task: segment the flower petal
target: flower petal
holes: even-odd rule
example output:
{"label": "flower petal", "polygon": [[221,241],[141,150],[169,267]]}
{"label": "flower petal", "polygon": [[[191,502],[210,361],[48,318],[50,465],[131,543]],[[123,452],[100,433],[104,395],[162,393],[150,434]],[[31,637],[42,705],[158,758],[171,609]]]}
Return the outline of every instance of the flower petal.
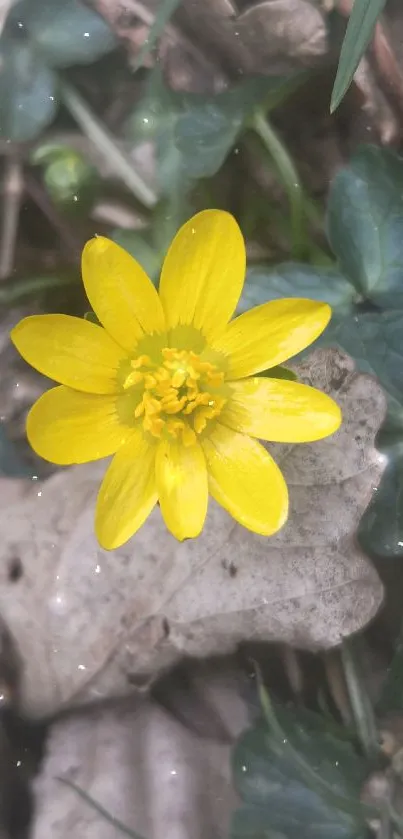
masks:
{"label": "flower petal", "polygon": [[11,332],[11,340],[23,358],[33,367],[46,376],[75,389],[90,393],[106,394],[116,392],[118,388],[116,377],[117,370],[125,355],[117,345],[101,327],[88,321],[67,315],[50,314],[30,316],[19,322]]}
{"label": "flower petal", "polygon": [[44,459],[60,465],[83,463],[113,455],[133,432],[132,428],[124,425],[119,421],[116,411],[116,397],[108,395],[103,396],[82,393],[60,385],[44,393],[31,408],[27,420],[27,434],[31,447]]}
{"label": "flower petal", "polygon": [[331,316],[331,310],[328,304],[306,299],[291,298],[275,300],[257,307],[234,319],[228,326],[222,336],[214,342],[214,348],[228,356],[229,366],[227,378],[232,379],[242,378],[275,366],[281,364],[307,347],[318,337],[325,328]]}
{"label": "flower petal", "polygon": [[177,539],[181,540],[198,536],[202,530],[207,511],[208,501],[208,486],[206,461],[199,443],[186,447],[175,441],[163,440],[158,446],[156,458],[156,476],[158,493],[162,515],[168,528]]}
{"label": "flower petal", "polygon": [[163,333],[165,329],[165,321],[161,303],[157,291],[141,266],[133,257],[117,244],[105,237],[99,236],[92,239],[85,245],[82,256],[82,275],[87,296],[97,316],[107,331],[122,347],[131,352],[144,334]]}
{"label": "flower petal", "polygon": [[216,210],[205,210],[194,216],[179,230],[169,249],[163,265],[159,290],[166,317],[168,328],[173,328],[179,324],[191,324],[209,338],[213,335],[220,334],[235,310],[243,287],[245,272],[245,246],[241,232],[234,218],[227,212]]}
{"label": "flower petal", "polygon": [[107,471],[101,486],[97,500],[95,526],[96,534],[101,546],[108,550],[117,548],[126,542],[142,525],[156,504],[157,498],[155,475],[155,448],[145,438],[141,427],[134,428],[129,441],[119,449]]}
{"label": "flower petal", "polygon": [[285,481],[279,468],[270,455],[259,443],[246,436],[217,423],[211,435],[203,441],[202,445],[206,457],[209,476],[209,489],[214,498],[243,526],[262,535],[271,535],[280,529],[286,521],[288,513],[288,493]]}
{"label": "flower petal", "polygon": [[294,443],[319,440],[332,434],[338,429],[341,421],[341,412],[339,406],[327,395],[314,388],[297,382],[260,377],[255,377],[229,383],[231,396],[220,416],[220,421],[231,428],[264,440]]}

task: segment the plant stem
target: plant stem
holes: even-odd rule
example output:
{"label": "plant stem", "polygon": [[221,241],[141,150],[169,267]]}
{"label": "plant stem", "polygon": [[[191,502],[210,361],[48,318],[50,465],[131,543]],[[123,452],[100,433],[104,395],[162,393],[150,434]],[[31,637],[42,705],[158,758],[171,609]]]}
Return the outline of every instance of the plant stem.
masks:
{"label": "plant stem", "polygon": [[367,756],[371,758],[375,757],[379,752],[379,741],[375,718],[371,702],[366,692],[357,662],[357,658],[354,641],[348,640],[343,643],[341,653],[342,661],[353,714],[362,748]]}
{"label": "plant stem", "polygon": [[118,142],[105,126],[91,110],[84,98],[72,87],[60,80],[59,87],[62,101],[84,133],[113,168],[126,186],[145,207],[152,208],[157,202],[157,197],[154,191],[143,179],[136,169],[129,155],[119,147]]}
{"label": "plant stem", "polygon": [[40,181],[35,178],[35,176],[28,174],[25,179],[25,185],[26,191],[31,198],[40,209],[59,236],[61,248],[68,263],[76,267],[80,262],[80,257],[82,246],[81,238],[77,237],[75,231],[52,200],[49,194]]}
{"label": "plant stem", "polygon": [[292,238],[292,254],[296,259],[301,258],[306,254],[307,248],[305,229],[305,217],[304,197],[298,174],[289,153],[272,126],[262,112],[258,111],[254,116],[251,124],[268,151],[275,165],[288,197],[290,207]]}
{"label": "plant stem", "polygon": [[3,191],[3,207],[2,222],[0,236],[0,281],[10,276],[14,265],[15,250],[17,238],[21,200],[24,190],[24,185],[22,165],[21,161],[17,159],[6,158]]}

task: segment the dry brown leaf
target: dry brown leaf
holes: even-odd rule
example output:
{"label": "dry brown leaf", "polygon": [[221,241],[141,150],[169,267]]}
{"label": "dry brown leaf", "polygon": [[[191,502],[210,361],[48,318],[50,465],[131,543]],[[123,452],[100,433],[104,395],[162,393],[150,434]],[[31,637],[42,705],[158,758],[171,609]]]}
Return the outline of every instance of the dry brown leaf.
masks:
{"label": "dry brown leaf", "polygon": [[[202,839],[213,836],[228,836],[230,816],[236,804],[236,798],[230,779],[230,745],[196,736],[186,729],[154,702],[143,698],[135,703],[106,710],[92,709],[90,713],[61,720],[52,726],[39,776],[34,783],[35,804],[32,839],[70,839],[74,824],[74,835],[84,839],[118,839],[120,832],[74,791],[56,779],[62,777],[72,781],[128,827],[147,839]],[[248,725],[248,713],[235,682],[225,685],[225,673],[220,685],[214,684],[218,708],[224,705],[224,715],[236,720],[233,731],[235,737]]]}
{"label": "dry brown leaf", "polygon": [[[366,624],[376,612],[382,600],[382,587],[375,570],[355,543],[354,534],[361,515],[383,471],[383,460],[374,447],[374,438],[384,416],[384,398],[378,383],[368,376],[354,373],[352,361],[336,351],[319,350],[298,369],[302,378],[335,395],[345,414],[342,428],[333,438],[310,445],[271,447],[281,465],[290,488],[291,510],[289,522],[275,538],[257,537],[236,524],[212,502],[203,536],[179,544],[165,529],[158,508],[129,544],[109,554],[98,547],[93,532],[94,499],[105,464],[93,464],[64,471],[34,489],[33,497],[0,512],[0,612],[15,639],[23,664],[21,698],[24,711],[31,715],[47,714],[75,703],[123,694],[132,688],[140,674],[154,677],[184,654],[199,656],[229,652],[242,640],[282,641],[306,649],[329,648]],[[10,571],[19,560],[22,574],[16,581]]]}

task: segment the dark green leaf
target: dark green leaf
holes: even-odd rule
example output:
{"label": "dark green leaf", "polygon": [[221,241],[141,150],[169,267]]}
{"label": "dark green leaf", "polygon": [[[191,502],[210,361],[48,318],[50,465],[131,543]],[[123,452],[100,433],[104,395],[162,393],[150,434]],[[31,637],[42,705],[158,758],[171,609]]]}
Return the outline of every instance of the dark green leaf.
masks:
{"label": "dark green leaf", "polygon": [[361,545],[368,554],[380,558],[403,557],[403,428],[401,432],[402,438],[401,442],[383,451],[389,460],[380,485],[377,489],[360,523],[359,538]]}
{"label": "dark green leaf", "polygon": [[361,371],[376,375],[389,397],[389,414],[403,429],[403,310],[383,312],[357,313],[348,317],[335,318],[320,339],[322,344],[338,346],[352,356]]}
{"label": "dark green leaf", "polygon": [[379,715],[384,715],[393,712],[402,712],[403,708],[403,637],[400,633],[395,649],[391,664],[387,672],[379,700],[378,699],[376,710]]}
{"label": "dark green leaf", "polygon": [[65,67],[76,63],[89,64],[115,47],[116,40],[112,32],[100,16],[78,0],[22,0],[14,8],[12,12],[13,19],[23,26],[30,36],[37,50],[48,64],[58,67]]}
{"label": "dark green leaf", "polygon": [[32,49],[28,43],[15,42],[4,38],[0,46],[0,136],[10,141],[21,142],[33,139],[52,121],[58,106],[56,90],[56,79],[52,71]]}
{"label": "dark green leaf", "polygon": [[137,231],[125,230],[115,230],[112,234],[111,238],[118,244],[131,254],[141,265],[152,280],[157,281],[160,270],[160,260],[157,253],[141,234]]}
{"label": "dark green leaf", "polygon": [[330,109],[333,113],[342,100],[352,81],[354,74],[363,55],[372,37],[377,20],[385,5],[386,0],[355,0],[347,28],[341,51],[337,73],[332,93]]}
{"label": "dark green leaf", "polygon": [[273,108],[289,95],[300,81],[295,77],[252,78],[230,90],[212,97],[184,96],[183,107],[176,122],[174,135],[176,147],[181,155],[182,167],[187,177],[196,179],[213,176],[220,168],[234,145],[240,132],[259,104],[264,106],[265,112]]}
{"label": "dark green leaf", "polygon": [[156,143],[159,181],[163,196],[175,190],[185,190],[192,181],[214,175],[220,168],[234,145],[239,134],[258,105],[264,102],[266,110],[274,107],[294,90],[301,80],[301,76],[268,78],[264,77],[252,78],[228,91],[209,97],[193,94],[179,94],[168,90],[165,86],[160,72],[153,71],[146,94],[127,124],[127,135],[136,142],[152,138]]}
{"label": "dark green leaf", "polygon": [[288,839],[362,839],[367,836],[364,817],[359,804],[360,787],[368,771],[365,761],[357,755],[351,743],[342,734],[338,737],[334,726],[329,728],[326,719],[301,711],[288,712],[283,709],[275,712],[283,733],[282,738],[265,722],[244,734],[236,746],[233,757],[234,784],[244,804],[234,815],[231,830],[231,839],[261,839],[280,835]]}
{"label": "dark green leaf", "polygon": [[403,159],[392,152],[371,146],[365,146],[355,155],[350,164],[336,175],[330,190],[327,215],[327,225],[330,244],[338,259],[342,271],[362,294],[375,300],[377,295],[403,292]]}
{"label": "dark green leaf", "polygon": [[157,41],[163,33],[167,24],[180,4],[181,0],[160,0],[158,8],[156,11],[154,22],[150,28],[147,38],[140,50],[134,64],[134,69],[140,67],[143,62],[145,57],[154,47]]}
{"label": "dark green leaf", "polygon": [[254,266],[249,269],[243,293],[239,307],[239,311],[245,311],[255,306],[273,299],[285,297],[305,297],[329,303],[335,311],[342,313],[350,311],[355,293],[354,289],[337,270],[325,267],[318,268],[313,266],[300,263],[285,263],[272,268],[268,266]]}

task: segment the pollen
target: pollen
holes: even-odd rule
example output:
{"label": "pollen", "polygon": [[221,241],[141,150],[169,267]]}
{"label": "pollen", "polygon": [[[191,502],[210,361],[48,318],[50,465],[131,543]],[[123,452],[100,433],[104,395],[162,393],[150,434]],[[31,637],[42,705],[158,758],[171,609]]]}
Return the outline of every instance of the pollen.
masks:
{"label": "pollen", "polygon": [[160,365],[153,364],[148,356],[142,355],[131,361],[131,369],[123,385],[124,389],[135,387],[139,392],[140,398],[134,413],[135,418],[141,420],[144,430],[156,438],[166,436],[180,441],[186,446],[190,446],[196,442],[198,435],[202,434],[212,420],[218,417],[227,400],[225,393],[224,374],[212,363],[202,359],[193,351],[164,348]]}

